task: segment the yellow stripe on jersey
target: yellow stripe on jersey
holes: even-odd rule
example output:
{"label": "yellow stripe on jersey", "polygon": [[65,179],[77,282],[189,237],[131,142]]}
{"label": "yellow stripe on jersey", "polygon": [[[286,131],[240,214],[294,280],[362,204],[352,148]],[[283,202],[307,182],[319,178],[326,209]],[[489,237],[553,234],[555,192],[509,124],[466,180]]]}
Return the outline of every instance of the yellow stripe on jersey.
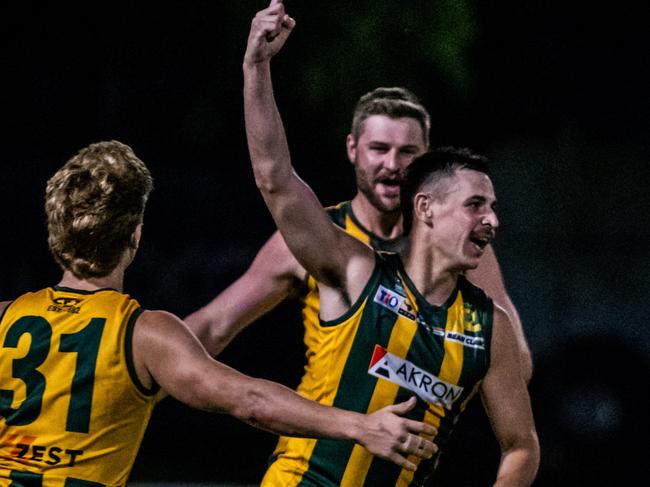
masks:
{"label": "yellow stripe on jersey", "polygon": [[367,244],[370,244],[370,235],[364,230],[359,227],[351,218],[350,214],[345,214],[345,226],[344,228],[346,232],[361,241]]}
{"label": "yellow stripe on jersey", "polygon": [[[365,308],[365,302],[344,322],[338,325],[319,327],[319,348],[314,351],[314,358],[311,362],[312,383],[320,385],[318,389],[312,389],[310,398],[318,400],[321,404],[332,405],[336,397],[340,380],[361,321],[361,317]],[[308,461],[316,444],[316,439],[281,437],[274,453],[276,458],[267,471],[261,483],[261,487],[293,487],[301,481],[302,475],[308,468]]]}
{"label": "yellow stripe on jersey", "polygon": [[[362,484],[374,457],[366,448],[356,444],[353,449],[341,483],[341,487],[347,486],[352,487]],[[397,320],[392,331],[387,350],[391,353],[400,357],[405,358],[417,330],[417,324],[413,321],[400,316]],[[376,385],[366,413],[370,414],[388,405],[394,404],[399,390],[399,385],[381,379]]]}
{"label": "yellow stripe on jersey", "polygon": [[[458,383],[460,375],[463,369],[463,362],[464,348],[463,344],[452,340],[445,339],[445,350],[444,357],[439,376],[440,379],[449,383]],[[445,332],[447,333],[451,332],[460,334],[464,334],[464,303],[462,293],[459,291],[455,300],[448,310]]]}

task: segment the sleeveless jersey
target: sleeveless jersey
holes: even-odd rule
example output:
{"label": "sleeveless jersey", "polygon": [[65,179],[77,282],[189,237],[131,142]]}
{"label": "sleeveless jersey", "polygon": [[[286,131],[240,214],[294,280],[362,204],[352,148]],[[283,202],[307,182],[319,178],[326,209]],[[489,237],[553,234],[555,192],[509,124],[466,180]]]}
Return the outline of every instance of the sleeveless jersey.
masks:
{"label": "sleeveless jersey", "polygon": [[[420,400],[407,417],[427,422],[439,429],[434,442],[442,449],[467,402],[476,393],[489,366],[493,311],[492,300],[460,275],[456,288],[441,307],[430,305],[417,290],[404,271],[397,254],[377,253],[375,269],[361,296],[345,315],[334,321],[321,321],[318,327],[318,344],[309,363],[310,382],[314,387],[301,393],[324,404],[363,413],[373,412],[385,406],[404,401],[415,394]],[[420,466],[415,474],[371,455],[366,449],[351,442],[336,440],[320,440],[282,437],[276,449],[273,461],[262,482],[263,487],[326,486],[411,486],[424,485],[435,467],[436,457]]]}
{"label": "sleeveless jersey", "polygon": [[[319,365],[313,363],[315,354],[318,349],[320,340],[319,312],[320,306],[319,294],[316,281],[312,276],[308,276],[305,291],[302,298],[302,314],[304,329],[304,341],[306,348],[306,361],[305,372],[297,389],[300,393],[317,400],[316,392],[322,388],[322,384],[315,382],[315,377],[311,372]],[[350,200],[325,209],[335,224],[357,239],[369,245],[375,250],[395,252],[400,253],[406,245],[406,238],[401,235],[394,239],[382,239],[365,228],[357,219],[352,210]]]}
{"label": "sleeveless jersey", "polygon": [[148,390],[138,381],[132,361],[131,342],[133,327],[142,310],[137,301],[110,288],[91,292],[54,287],[23,295],[8,306],[0,321],[0,487],[60,487],[125,486],[154,405],[154,390]]}

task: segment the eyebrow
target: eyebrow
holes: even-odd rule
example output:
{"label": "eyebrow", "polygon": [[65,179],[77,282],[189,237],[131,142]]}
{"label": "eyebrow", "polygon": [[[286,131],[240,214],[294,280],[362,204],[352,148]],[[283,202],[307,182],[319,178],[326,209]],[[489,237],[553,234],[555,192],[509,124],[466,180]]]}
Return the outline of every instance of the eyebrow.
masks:
{"label": "eyebrow", "polygon": [[[478,200],[484,203],[488,201],[488,200],[489,199],[482,195],[471,195],[473,196],[469,196],[465,201],[469,201],[474,199],[477,200]],[[491,205],[492,206],[493,206],[497,203],[497,199],[495,198]]]}
{"label": "eyebrow", "polygon": [[[389,142],[387,142],[379,140],[371,140],[366,143],[369,145],[375,145],[388,146],[393,145]],[[418,149],[420,145],[416,144],[407,144],[398,146],[402,149]]]}

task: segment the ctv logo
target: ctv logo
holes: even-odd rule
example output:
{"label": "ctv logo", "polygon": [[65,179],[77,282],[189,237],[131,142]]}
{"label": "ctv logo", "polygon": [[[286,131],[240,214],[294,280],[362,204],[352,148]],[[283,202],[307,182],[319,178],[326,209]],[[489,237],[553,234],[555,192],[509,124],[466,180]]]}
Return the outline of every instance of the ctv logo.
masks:
{"label": "ctv logo", "polygon": [[388,352],[382,347],[376,344],[368,372],[372,376],[387,380],[417,394],[421,399],[429,403],[443,405],[446,409],[451,409],[454,403],[461,395],[463,391],[463,387],[448,383],[408,361]]}

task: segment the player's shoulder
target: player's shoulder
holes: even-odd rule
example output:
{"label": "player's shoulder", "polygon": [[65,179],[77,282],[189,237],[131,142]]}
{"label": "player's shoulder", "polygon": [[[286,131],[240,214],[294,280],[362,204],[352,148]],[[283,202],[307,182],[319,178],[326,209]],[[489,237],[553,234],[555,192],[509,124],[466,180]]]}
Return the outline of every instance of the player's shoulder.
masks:
{"label": "player's shoulder", "polygon": [[326,212],[332,221],[342,228],[345,228],[345,223],[346,217],[351,213],[350,206],[350,201],[345,201],[331,206],[325,207]]}
{"label": "player's shoulder", "polygon": [[170,312],[162,310],[141,310],[133,324],[133,335],[140,345],[168,342],[176,339],[180,339],[189,335],[193,336],[188,326],[177,316]]}
{"label": "player's shoulder", "polygon": [[482,307],[488,307],[492,308],[494,305],[493,301],[485,291],[468,280],[464,275],[460,275],[458,279],[458,288],[462,293],[465,301],[473,303]]}
{"label": "player's shoulder", "polygon": [[176,315],[166,310],[151,310],[143,309],[137,319],[138,324],[143,324],[146,326],[185,326],[184,322]]}
{"label": "player's shoulder", "polygon": [[52,288],[45,288],[35,291],[31,291],[25,292],[18,296],[13,299],[9,300],[0,301],[0,320],[8,311],[18,309],[23,306],[29,306],[33,299],[39,299]]}
{"label": "player's shoulder", "polygon": [[1,318],[5,311],[12,302],[13,301],[0,301],[0,316]]}

